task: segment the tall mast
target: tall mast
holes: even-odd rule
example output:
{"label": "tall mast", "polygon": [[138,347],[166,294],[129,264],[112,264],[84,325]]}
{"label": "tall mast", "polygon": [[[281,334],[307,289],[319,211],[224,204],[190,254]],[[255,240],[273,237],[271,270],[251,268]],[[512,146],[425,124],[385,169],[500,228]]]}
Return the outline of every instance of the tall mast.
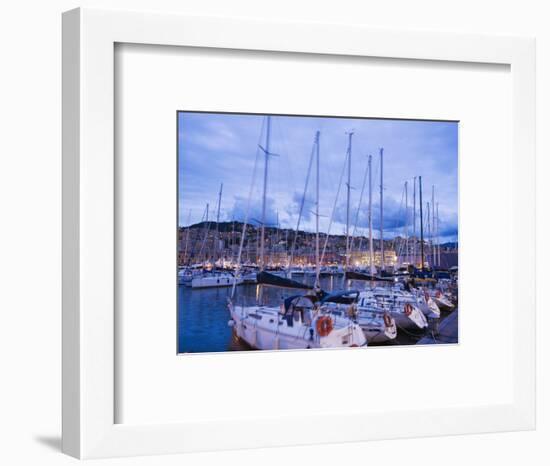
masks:
{"label": "tall mast", "polygon": [[217,212],[216,221],[216,231],[215,238],[216,242],[214,250],[215,252],[215,260],[219,259],[218,258],[219,249],[219,230],[220,214],[221,202],[223,187],[223,183],[221,183],[218,198]]}
{"label": "tall mast", "polygon": [[285,254],[288,255],[288,228],[285,228]]}
{"label": "tall mast", "polygon": [[308,189],[312,166],[315,158],[317,137],[315,137],[313,143],[308,165],[308,168],[306,176],[304,189],[301,201],[300,206],[297,223],[287,263],[287,273],[290,273],[293,261],[294,253],[296,246],[298,235],[307,193]]}
{"label": "tall mast", "polygon": [[351,183],[351,168],[352,146],[352,141],[353,131],[348,134],[348,159],[347,182],[347,195],[346,218],[346,253],[345,268],[346,272],[349,268],[350,252],[350,237],[349,233],[350,213],[350,205]]}
{"label": "tall mast", "polygon": [[273,245],[276,249],[279,242],[279,212],[277,209],[276,214],[276,226],[275,237],[275,241],[270,250],[270,264],[273,265],[274,263],[274,255],[275,251]]}
{"label": "tall mast", "polygon": [[207,256],[206,248],[207,244],[209,228],[210,227],[209,220],[209,203],[206,203],[205,215],[204,213],[203,218],[204,220],[205,218],[204,231],[204,235],[200,250],[198,255],[200,259],[204,262],[206,262]]}
{"label": "tall mast", "polygon": [[380,237],[381,259],[381,265],[383,271],[385,268],[384,245],[383,232],[383,152],[384,148],[380,148]]}
{"label": "tall mast", "polygon": [[405,181],[405,256],[408,263],[409,261],[409,253],[408,234],[408,220],[409,222],[408,215],[408,181]]}
{"label": "tall mast", "polygon": [[235,238],[235,220],[233,216],[232,221],[232,227],[230,243],[230,251],[231,261],[232,265],[234,261],[234,255],[233,250],[234,252]]}
{"label": "tall mast", "polygon": [[206,217],[205,234],[204,247],[205,245],[204,252],[204,257],[203,262],[206,262],[208,258],[208,251],[207,253],[208,247],[208,235],[210,227],[209,216],[209,203],[207,203],[206,206]]}
{"label": "tall mast", "polygon": [[276,244],[275,242],[276,246],[279,242],[280,238],[280,229],[279,214],[279,210],[277,210],[276,213]]}
{"label": "tall mast", "polygon": [[319,236],[319,204],[320,172],[320,133],[318,130],[316,133],[316,214],[315,212],[316,220],[316,263],[316,276],[315,283],[314,287],[316,290],[320,288],[320,259]]}
{"label": "tall mast", "polygon": [[345,171],[346,173],[347,161],[348,154],[346,150],[346,156],[342,168],[339,179],[339,181],[332,209],[327,231],[324,242],[323,247],[321,254],[321,264],[323,262],[327,248],[328,242],[330,238],[330,234],[332,226],[334,220],[342,184],[344,179]]}
{"label": "tall mast", "polygon": [[436,206],[436,222],[437,228],[436,226],[437,252],[437,265],[441,267],[441,264],[440,257],[441,259],[440,250],[439,227],[439,204],[437,201]]}
{"label": "tall mast", "polygon": [[369,239],[369,255],[370,271],[371,275],[374,275],[374,257],[373,246],[372,223],[372,157],[370,154],[368,157],[369,187],[369,200],[368,217]]}
{"label": "tall mast", "polygon": [[268,114],[266,124],[266,138],[264,151],[265,155],[263,188],[262,207],[261,227],[260,250],[260,270],[263,271],[265,267],[264,257],[265,241],[265,233],[266,211],[266,197],[267,193],[268,171],[268,166],[270,151],[270,142],[271,122],[271,118]]}
{"label": "tall mast", "polygon": [[[350,249],[350,255],[352,255],[354,250],[355,236],[358,228],[359,219],[359,215],[361,211],[362,203],[368,175],[368,163],[364,173],[359,200],[356,211],[354,225],[351,236]],[[361,233],[359,242],[358,251],[361,252],[361,248],[363,237]]]}
{"label": "tall mast", "polygon": [[[430,254],[432,254],[432,243],[433,245],[432,236],[432,226],[430,218],[430,213],[431,211],[429,202],[426,202],[426,209],[428,212],[428,224],[426,229],[426,233],[430,239],[428,241],[428,252],[427,256],[430,257]],[[429,261],[431,268],[433,265],[433,255]]]}
{"label": "tall mast", "polygon": [[[254,165],[248,198],[245,214],[242,227],[242,233],[240,239],[240,243],[237,256],[237,262],[230,298],[232,300],[234,295],[237,283],[236,278],[239,276],[241,263],[242,254],[244,247],[245,239],[247,243],[246,249],[247,259],[248,263],[250,260],[250,239],[247,239],[248,235],[247,230],[247,224],[250,211],[250,204],[252,199],[257,171],[257,167],[259,159],[259,152],[257,152]],[[256,253],[255,260],[257,263],[258,257]],[[261,146],[259,146],[260,150]],[[261,286],[260,291],[261,293]]]}
{"label": "tall mast", "polygon": [[421,258],[421,263],[420,268],[423,272],[424,268],[424,245],[423,222],[423,212],[422,203],[423,205],[422,196],[422,177],[420,176],[418,177],[419,183],[419,198],[420,220],[420,236]]}
{"label": "tall mast", "polygon": [[256,262],[258,262],[258,259],[260,255],[260,230],[258,229],[256,229]]}
{"label": "tall mast", "polygon": [[432,205],[431,203],[432,211],[431,233],[432,241],[432,254],[433,258],[432,263],[433,261],[435,265],[436,259],[436,253],[435,232],[435,188],[433,184],[432,187]]}
{"label": "tall mast", "polygon": [[413,239],[413,265],[416,264],[417,260],[416,253],[416,245],[417,241],[416,234],[416,181],[417,177],[415,176],[413,179]]}

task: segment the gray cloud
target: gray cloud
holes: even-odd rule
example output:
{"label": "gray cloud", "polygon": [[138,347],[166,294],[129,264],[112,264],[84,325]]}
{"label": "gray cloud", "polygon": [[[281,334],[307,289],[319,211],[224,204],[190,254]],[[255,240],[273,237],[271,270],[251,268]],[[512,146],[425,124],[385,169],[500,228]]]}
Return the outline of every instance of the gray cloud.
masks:
{"label": "gray cloud", "polygon": [[[405,216],[401,201],[404,181],[422,175],[424,184],[425,198],[430,197],[432,183],[436,188],[436,198],[440,205],[441,233],[450,236],[455,234],[458,221],[457,144],[457,125],[453,123],[389,120],[347,119],[278,116],[272,118],[271,150],[279,156],[270,158],[268,189],[268,222],[275,223],[278,210],[281,226],[295,228],[315,132],[321,130],[320,167],[320,194],[321,230],[326,231],[344,163],[347,141],[345,132],[354,128],[351,182],[351,220],[353,224],[369,153],[373,156],[374,229],[378,228],[379,147],[384,147],[384,227],[389,237],[401,233]],[[223,220],[243,219],[252,180],[254,162],[258,153],[258,142],[263,143],[266,134],[261,134],[263,117],[254,115],[236,115],[180,113],[179,138],[179,188],[180,224],[187,224],[189,209],[193,209],[191,223],[200,220],[206,202],[215,207],[220,183],[225,183],[221,209]],[[315,228],[315,217],[311,213],[315,208],[315,180],[312,172],[305,203],[301,228],[311,231]],[[261,218],[261,194],[264,158],[260,152],[250,217]],[[345,222],[345,185],[342,185],[335,222],[332,228],[333,233],[341,233]],[[359,217],[358,228],[367,228],[366,193]],[[409,202],[412,203],[412,189],[409,189]]]}
{"label": "gray cloud", "polygon": [[[252,199],[249,206],[248,203],[248,199],[241,197],[235,197],[234,200],[233,206],[229,211],[229,216],[232,220],[244,222],[245,221],[248,207],[248,223],[256,226],[261,225],[262,213],[262,200],[259,198]],[[273,198],[267,197],[266,200],[266,213],[265,222],[266,226],[275,226],[277,223],[277,211],[275,207],[275,203]]]}

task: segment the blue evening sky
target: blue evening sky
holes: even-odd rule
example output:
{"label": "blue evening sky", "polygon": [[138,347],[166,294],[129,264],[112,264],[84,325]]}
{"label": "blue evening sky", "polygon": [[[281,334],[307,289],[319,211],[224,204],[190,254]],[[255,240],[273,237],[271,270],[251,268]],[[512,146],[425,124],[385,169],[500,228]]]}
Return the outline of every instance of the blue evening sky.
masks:
{"label": "blue evening sky", "polygon": [[[457,241],[458,218],[458,123],[450,122],[312,117],[272,116],[271,151],[279,156],[270,157],[267,190],[267,224],[276,224],[277,216],[281,227],[295,229],[315,133],[320,129],[320,230],[327,230],[345,159],[347,144],[346,132],[353,131],[351,191],[351,227],[353,231],[367,164],[367,155],[372,154],[373,180],[373,222],[376,230],[379,226],[380,147],[384,147],[384,238],[404,234],[405,223],[404,183],[408,180],[409,222],[412,223],[413,177],[422,175],[424,207],[431,199],[431,191],[434,184],[436,201],[439,205],[440,235],[443,241]],[[265,116],[256,115],[179,112],[178,144],[179,170],[179,226],[200,222],[203,218],[206,204],[210,205],[210,220],[215,220],[218,192],[223,182],[223,192],[220,213],[220,221],[244,220],[259,144],[265,146]],[[261,218],[264,157],[260,151],[249,211],[249,222],[254,223]],[[303,230],[314,231],[315,171],[311,174],[301,226]],[[346,217],[346,187],[344,179],[339,196],[331,233],[340,234],[344,232]],[[365,234],[367,226],[368,187],[367,183],[357,221],[357,232]],[[419,197],[417,188],[417,210]]]}

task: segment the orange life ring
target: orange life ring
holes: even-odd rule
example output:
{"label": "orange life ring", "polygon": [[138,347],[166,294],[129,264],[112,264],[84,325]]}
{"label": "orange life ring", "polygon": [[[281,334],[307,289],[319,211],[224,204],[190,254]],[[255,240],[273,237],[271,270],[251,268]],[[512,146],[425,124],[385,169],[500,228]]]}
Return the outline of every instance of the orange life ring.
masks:
{"label": "orange life ring", "polygon": [[407,317],[411,315],[413,311],[413,307],[410,303],[406,303],[404,306],[404,312]]}
{"label": "orange life ring", "polygon": [[386,327],[391,327],[392,325],[392,320],[389,314],[385,313],[384,313],[383,317],[384,321]]}
{"label": "orange life ring", "polygon": [[333,329],[333,324],[332,319],[328,316],[322,316],[317,319],[316,326],[317,333],[318,333],[320,337],[325,337],[329,335]]}

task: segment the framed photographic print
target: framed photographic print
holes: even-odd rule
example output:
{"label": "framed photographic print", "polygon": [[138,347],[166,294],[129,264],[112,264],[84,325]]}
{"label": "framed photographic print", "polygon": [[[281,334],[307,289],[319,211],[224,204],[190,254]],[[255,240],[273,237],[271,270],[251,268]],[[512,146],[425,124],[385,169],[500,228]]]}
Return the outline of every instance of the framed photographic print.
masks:
{"label": "framed photographic print", "polygon": [[[180,111],[178,117],[178,352],[204,352],[355,347],[370,345],[397,345],[458,343],[458,121],[397,120],[314,116],[241,114]],[[426,192],[426,177],[434,182]]]}
{"label": "framed photographic print", "polygon": [[63,451],[81,458],[198,451],[528,429],[534,428],[534,286],[534,44],[532,39],[421,32],[387,31],[313,23],[292,23],[80,9],[63,14]]}

